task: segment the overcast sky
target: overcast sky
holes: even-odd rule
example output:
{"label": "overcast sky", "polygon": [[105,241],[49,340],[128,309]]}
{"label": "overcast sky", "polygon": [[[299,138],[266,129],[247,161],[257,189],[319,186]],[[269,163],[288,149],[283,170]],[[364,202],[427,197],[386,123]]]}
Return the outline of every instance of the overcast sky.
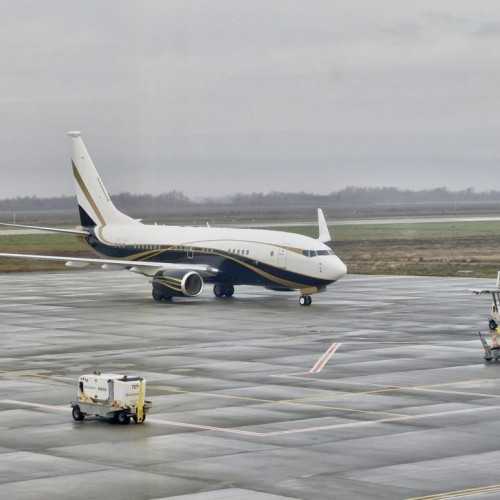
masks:
{"label": "overcast sky", "polygon": [[393,186],[416,189],[446,186],[452,190],[472,187],[478,190],[499,189],[500,157],[500,5],[498,0],[342,0],[59,0],[0,0],[0,197],[74,195],[67,130],[79,130],[109,192],[156,193],[178,190],[190,197],[224,195],[237,192],[304,191],[325,194],[350,186]]}

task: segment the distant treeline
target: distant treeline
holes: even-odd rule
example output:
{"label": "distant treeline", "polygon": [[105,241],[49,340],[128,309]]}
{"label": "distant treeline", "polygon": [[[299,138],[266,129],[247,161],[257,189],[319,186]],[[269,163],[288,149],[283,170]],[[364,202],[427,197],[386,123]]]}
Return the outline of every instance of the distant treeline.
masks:
{"label": "distant treeline", "polygon": [[[477,202],[500,201],[500,191],[489,191],[477,192],[471,188],[460,191],[450,191],[444,187],[419,191],[405,190],[392,187],[371,188],[353,187],[348,187],[342,190],[323,195],[302,192],[296,193],[272,192],[267,194],[259,193],[243,194],[239,193],[228,197],[198,199],[194,201],[185,196],[182,192],[174,191],[157,195],[121,193],[117,195],[112,195],[113,202],[119,209],[127,209],[176,206],[191,206],[203,204],[214,205],[229,205],[239,207],[267,206],[271,207],[290,206],[361,205],[396,203]],[[42,198],[31,196],[0,200],[0,211],[61,210],[74,208],[76,203],[75,196],[69,196]]]}

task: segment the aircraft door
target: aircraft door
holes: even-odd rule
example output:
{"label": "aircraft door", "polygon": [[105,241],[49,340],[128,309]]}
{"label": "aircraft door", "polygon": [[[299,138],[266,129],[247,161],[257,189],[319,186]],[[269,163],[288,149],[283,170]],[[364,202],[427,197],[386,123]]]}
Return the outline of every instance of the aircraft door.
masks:
{"label": "aircraft door", "polygon": [[277,253],[277,267],[281,268],[286,269],[287,265],[287,260],[289,243],[284,243],[278,248]]}
{"label": "aircraft door", "polygon": [[187,247],[187,258],[189,259],[193,259],[194,255],[194,248],[192,246],[188,246],[190,247]]}

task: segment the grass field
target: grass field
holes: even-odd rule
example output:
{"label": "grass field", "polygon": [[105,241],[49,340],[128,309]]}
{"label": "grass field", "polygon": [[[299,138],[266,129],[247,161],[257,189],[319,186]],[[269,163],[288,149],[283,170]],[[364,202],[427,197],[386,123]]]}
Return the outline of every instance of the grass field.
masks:
{"label": "grass field", "polygon": [[[348,266],[349,272],[357,274],[391,274],[449,276],[495,277],[500,264],[500,222],[453,222],[414,223],[363,225],[331,226],[330,230],[335,242],[334,250]],[[3,236],[0,230],[0,252],[73,256],[96,256],[72,235],[50,234]],[[0,263],[0,272],[26,271],[56,269],[68,269],[63,264],[44,261],[12,259],[1,258]],[[317,228],[313,226],[304,226],[284,227],[277,226],[271,229],[290,231],[317,238]]]}

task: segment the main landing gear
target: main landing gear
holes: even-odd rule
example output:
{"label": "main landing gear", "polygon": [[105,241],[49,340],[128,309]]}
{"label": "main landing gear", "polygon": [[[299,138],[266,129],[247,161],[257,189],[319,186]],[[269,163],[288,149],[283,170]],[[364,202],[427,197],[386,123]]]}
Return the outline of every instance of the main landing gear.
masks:
{"label": "main landing gear", "polygon": [[213,292],[215,296],[219,298],[228,297],[232,297],[234,293],[234,286],[232,285],[225,285],[216,284],[213,288]]}
{"label": "main landing gear", "polygon": [[301,295],[299,299],[299,304],[302,306],[310,306],[312,302],[312,299],[310,295]]}
{"label": "main landing gear", "polygon": [[152,296],[155,301],[172,301],[172,296],[167,296],[158,291],[153,288],[152,292]]}

